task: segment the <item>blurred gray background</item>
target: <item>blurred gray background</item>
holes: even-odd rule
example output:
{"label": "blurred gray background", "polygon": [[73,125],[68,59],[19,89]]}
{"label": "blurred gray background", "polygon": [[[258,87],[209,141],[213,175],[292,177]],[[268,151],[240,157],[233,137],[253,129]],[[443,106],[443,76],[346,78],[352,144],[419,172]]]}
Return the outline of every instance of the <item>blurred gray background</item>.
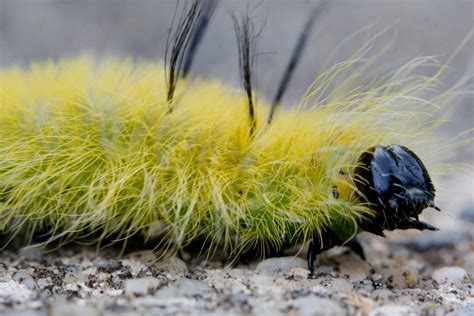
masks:
{"label": "blurred gray background", "polygon": [[[152,59],[163,58],[166,39],[176,6],[176,1],[152,0],[0,0],[0,67],[16,64],[28,65],[31,61],[48,58],[73,57],[85,52],[91,53],[99,58],[110,55]],[[392,26],[378,41],[372,52],[376,52],[394,38],[394,43],[374,67],[379,73],[393,69],[414,57],[425,55],[439,55],[441,61],[446,60],[474,27],[474,0],[332,0],[317,20],[299,67],[283,101],[289,104],[299,99],[336,45],[349,35],[370,24],[374,26],[374,32]],[[229,12],[245,12],[247,6],[253,10],[257,27],[265,24],[260,39],[258,65],[258,89],[271,99],[296,41],[308,16],[319,1],[253,1],[221,0],[214,17],[199,49],[191,72],[195,75],[220,79],[238,87],[237,49],[233,27]],[[449,86],[463,75],[474,72],[474,42],[472,38],[462,49],[450,65],[442,79]],[[451,123],[440,132],[447,135],[454,135],[474,126],[474,100],[472,96],[464,98]],[[364,36],[359,36],[336,54],[334,61],[340,61],[350,56],[363,42]],[[473,145],[462,149],[459,160],[474,162]]]}

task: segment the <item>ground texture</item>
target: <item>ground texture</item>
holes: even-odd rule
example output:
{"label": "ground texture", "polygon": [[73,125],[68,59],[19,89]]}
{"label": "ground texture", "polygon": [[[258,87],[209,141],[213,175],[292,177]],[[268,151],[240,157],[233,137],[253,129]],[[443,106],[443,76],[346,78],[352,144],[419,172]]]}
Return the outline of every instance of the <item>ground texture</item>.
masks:
{"label": "ground texture", "polygon": [[472,284],[474,269],[474,218],[472,209],[467,209],[450,219],[456,221],[455,229],[448,228],[437,232],[406,232],[390,235],[384,239],[363,234],[359,237],[367,253],[367,261],[363,261],[345,248],[336,248],[319,257],[315,279],[308,279],[303,249],[300,255],[258,260],[240,264],[234,268],[217,261],[204,261],[183,253],[184,260],[176,257],[160,260],[149,250],[134,251],[121,256],[118,249],[96,251],[92,249],[73,246],[52,252],[42,248],[34,247],[2,251],[0,263],[0,315],[130,315],[145,314],[168,315],[183,314],[208,315],[233,314],[280,315],[474,315],[474,288]]}

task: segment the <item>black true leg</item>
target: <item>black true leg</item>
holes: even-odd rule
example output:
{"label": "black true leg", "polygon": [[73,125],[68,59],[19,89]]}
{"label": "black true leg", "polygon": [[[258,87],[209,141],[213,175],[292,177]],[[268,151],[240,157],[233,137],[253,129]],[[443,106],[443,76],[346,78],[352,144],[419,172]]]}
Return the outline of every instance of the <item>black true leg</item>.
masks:
{"label": "black true leg", "polygon": [[363,260],[366,261],[366,257],[362,246],[357,239],[354,238],[345,244],[345,246],[346,246],[352,250],[355,253]]}
{"label": "black true leg", "polygon": [[314,243],[315,242],[311,241],[310,240],[309,245],[307,257],[308,270],[310,271],[309,275],[311,278],[314,274],[314,262],[317,254],[315,250]]}
{"label": "black true leg", "polygon": [[309,244],[307,259],[308,268],[309,272],[309,278],[314,277],[314,264],[316,256],[321,253],[325,251],[330,249],[335,246],[346,246],[359,256],[364,262],[366,259],[363,249],[361,245],[355,238],[345,243],[338,238],[334,231],[328,229],[324,232],[321,240],[318,234],[314,234],[312,240]]}
{"label": "black true leg", "polygon": [[439,229],[427,223],[413,219],[410,219],[406,221],[401,223],[396,227],[399,229],[409,229],[428,230],[434,231],[439,230]]}
{"label": "black true leg", "polygon": [[342,242],[332,230],[328,229],[323,233],[322,240],[318,234],[313,234],[313,238],[309,245],[307,259],[308,265],[308,269],[310,272],[309,277],[314,277],[314,264],[316,256],[317,255],[333,247],[338,245],[342,245]]}

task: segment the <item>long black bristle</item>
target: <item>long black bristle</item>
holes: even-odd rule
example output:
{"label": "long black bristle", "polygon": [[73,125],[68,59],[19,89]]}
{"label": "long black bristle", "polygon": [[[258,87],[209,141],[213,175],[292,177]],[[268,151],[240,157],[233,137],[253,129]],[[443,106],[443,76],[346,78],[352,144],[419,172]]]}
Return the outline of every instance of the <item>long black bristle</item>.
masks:
{"label": "long black bristle", "polygon": [[214,13],[218,3],[218,0],[207,0],[203,5],[202,12],[194,31],[192,35],[188,50],[186,51],[183,64],[182,76],[186,77],[192,65],[194,59],[195,53],[204,35],[209,24],[211,18]]}
{"label": "long black bristle", "polygon": [[292,53],[291,57],[284,72],[283,76],[279,83],[277,91],[272,103],[267,123],[270,124],[273,118],[276,109],[279,105],[282,98],[288,87],[290,81],[300,59],[306,44],[308,38],[317,16],[322,12],[324,7],[328,1],[326,0],[322,0],[318,5],[313,11],[306,23]]}
{"label": "long black bristle", "polygon": [[243,15],[238,18],[235,14],[231,14],[232,19],[233,19],[238,48],[239,58],[239,68],[242,84],[247,96],[249,109],[250,129],[250,135],[253,136],[256,128],[256,121],[255,108],[252,87],[252,75],[254,63],[255,52],[257,48],[259,33],[255,33],[255,27],[252,19],[247,12],[247,15]]}
{"label": "long black bristle", "polygon": [[[172,45],[168,38],[165,53],[165,68],[167,71],[167,100],[170,105],[169,110],[171,113],[172,109],[171,105],[178,79],[188,72],[192,62],[197,47],[207,26],[210,17],[214,11],[217,1],[213,0],[193,0],[189,7],[186,3],[184,7],[172,39]],[[204,21],[202,16],[205,16]]]}

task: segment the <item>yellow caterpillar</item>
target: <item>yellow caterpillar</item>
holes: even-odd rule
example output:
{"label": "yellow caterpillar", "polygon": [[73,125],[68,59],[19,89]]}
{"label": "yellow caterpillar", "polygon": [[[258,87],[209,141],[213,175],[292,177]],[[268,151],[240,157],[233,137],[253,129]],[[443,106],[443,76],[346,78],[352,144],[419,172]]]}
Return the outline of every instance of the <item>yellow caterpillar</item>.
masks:
{"label": "yellow caterpillar", "polygon": [[[160,63],[107,58],[99,64],[89,57],[33,63],[28,70],[14,66],[0,71],[0,230],[9,236],[25,236],[25,242],[31,242],[41,233],[46,243],[74,241],[85,237],[97,241],[125,241],[135,236],[155,241],[158,248],[180,249],[195,241],[202,243],[210,253],[217,251],[233,256],[251,249],[278,249],[312,240],[312,252],[308,259],[311,270],[315,254],[337,244],[346,244],[363,256],[353,236],[363,229],[381,234],[383,229],[407,228],[434,229],[430,226],[406,227],[407,221],[395,221],[390,202],[382,210],[363,188],[374,184],[361,175],[371,170],[370,159],[376,160],[376,150],[393,151],[403,147],[386,147],[392,144],[402,144],[417,153],[428,166],[439,164],[443,149],[431,133],[439,124],[426,114],[444,110],[456,95],[456,90],[449,90],[428,100],[421,98],[422,94],[437,87],[439,73],[429,78],[412,73],[417,67],[431,62],[431,58],[418,58],[383,78],[366,86],[359,84],[365,65],[357,66],[362,58],[362,53],[319,74],[301,102],[286,110],[261,101],[256,104],[251,87],[244,86],[246,94],[213,80],[192,80],[177,71],[187,47],[197,47],[196,34],[215,6],[213,1],[194,1],[179,21],[166,70]],[[241,69],[252,66],[248,54],[251,47],[251,24],[245,19],[236,21],[241,52]],[[397,210],[413,221],[424,207],[433,207],[434,189],[432,195],[415,207],[417,199],[409,200],[415,211]],[[353,72],[330,91],[334,79],[350,67]],[[184,36],[184,45],[179,47],[180,36]],[[381,221],[381,212],[390,218]],[[413,189],[406,187],[405,192],[412,194]],[[367,163],[362,157],[372,155]],[[249,104],[254,112],[249,115]]]}

